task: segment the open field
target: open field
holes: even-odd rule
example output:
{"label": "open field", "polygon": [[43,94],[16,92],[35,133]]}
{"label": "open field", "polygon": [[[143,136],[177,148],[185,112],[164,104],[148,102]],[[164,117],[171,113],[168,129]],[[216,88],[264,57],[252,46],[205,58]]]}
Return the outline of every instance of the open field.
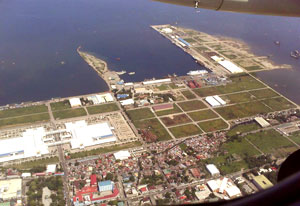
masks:
{"label": "open field", "polygon": [[286,110],[286,109],[295,108],[296,106],[288,101],[284,98],[283,97],[279,97],[277,98],[268,99],[261,101],[265,104],[271,108],[275,111]]}
{"label": "open field", "polygon": [[115,103],[108,103],[110,104],[105,104],[93,106],[87,107],[88,113],[91,114],[105,113],[108,112],[118,111],[119,109],[118,105]]}
{"label": "open field", "polygon": [[198,124],[202,130],[206,131],[204,132],[209,132],[225,129],[228,127],[227,123],[225,122],[221,119],[215,119],[217,120],[206,121],[198,123]]}
{"label": "open field", "polygon": [[112,152],[120,150],[127,149],[140,146],[143,145],[138,141],[135,142],[127,143],[121,145],[111,146],[100,148],[88,151],[85,151],[74,153],[69,154],[69,155],[71,159],[87,157],[88,156],[98,155],[99,154]]}
{"label": "open field", "polygon": [[228,106],[217,108],[214,110],[217,112],[224,118],[227,120],[228,120],[247,117],[256,115],[262,113],[267,113],[272,111],[271,109],[260,102],[258,101],[254,101],[256,102],[251,102],[239,104]]}
{"label": "open field", "polygon": [[260,127],[257,123],[253,122],[254,123],[241,124],[236,126],[232,128],[227,132],[227,136],[230,137],[244,133],[251,132],[249,131],[254,131],[260,129]]}
{"label": "open field", "polygon": [[248,139],[254,144],[261,150],[265,153],[270,153],[276,156],[277,157],[285,157],[291,152],[297,150],[296,146],[276,131],[272,129],[273,130],[267,130],[260,132],[259,132],[245,136]]}
{"label": "open field", "polygon": [[199,134],[203,133],[201,131],[196,125],[192,124],[188,124],[188,125],[179,126],[177,127],[173,127],[169,129],[173,135],[177,138],[185,137]]}
{"label": "open field", "polygon": [[167,84],[163,84],[156,87],[161,91],[162,91],[170,89],[168,85]]}
{"label": "open field", "polygon": [[11,126],[15,125],[19,125],[33,123],[45,121],[49,121],[50,119],[50,117],[48,113],[43,113],[39,114],[35,114],[26,116],[16,117],[4,119],[0,119],[0,127]]}
{"label": "open field", "polygon": [[173,109],[161,111],[156,112],[157,116],[162,116],[172,114],[179,113],[183,111],[175,104],[173,104]]}
{"label": "open field", "polygon": [[162,121],[167,127],[171,126],[175,126],[175,125],[187,123],[191,122],[191,121],[187,115],[183,114],[178,114],[180,115],[174,115],[166,117],[162,117],[161,119]]}
{"label": "open field", "polygon": [[50,103],[51,109],[53,111],[57,111],[61,110],[70,109],[71,107],[71,106],[68,100],[64,100],[66,101],[56,102]]}
{"label": "open field", "polygon": [[279,95],[272,90],[268,88],[269,89],[264,89],[252,91],[248,92],[253,95],[258,99],[269,98],[274,97]]}
{"label": "open field", "polygon": [[208,109],[206,110],[204,110],[193,112],[188,113],[189,116],[195,121],[200,121],[210,119],[216,118],[218,117],[212,110]]}
{"label": "open field", "polygon": [[298,144],[300,144],[300,132],[295,132],[291,134],[290,134],[289,138],[290,138]]}
{"label": "open field", "polygon": [[50,158],[45,158],[43,159],[30,161],[19,164],[16,164],[9,167],[14,168],[15,168],[19,170],[30,170],[32,168],[36,167],[45,166],[49,164],[52,164],[59,163],[59,161],[58,157],[52,157]]}
{"label": "open field", "polygon": [[229,83],[225,85],[213,87],[208,87],[204,88],[194,89],[195,93],[201,97],[204,97],[213,95],[224,94],[242,91],[247,90],[262,88],[266,87],[261,83],[250,76],[246,74],[242,74],[238,75],[235,75],[230,77],[233,83]]}
{"label": "open field", "polygon": [[185,111],[189,111],[201,109],[206,108],[206,107],[203,102],[202,102],[198,100],[191,100],[193,101],[189,101],[178,103],[178,105]]}
{"label": "open field", "polygon": [[250,96],[252,95],[247,92],[242,92],[244,93],[240,93],[232,94],[223,96],[221,97],[225,100],[230,100],[228,101],[232,104],[233,103],[239,103],[251,101],[256,98],[252,96]]}
{"label": "open field", "polygon": [[183,91],[181,93],[188,99],[193,99],[197,97],[193,94],[193,93],[188,90]]}
{"label": "open field", "polygon": [[126,112],[131,120],[134,121],[144,119],[150,118],[154,117],[154,115],[150,109],[148,108],[141,108],[143,109],[138,109],[130,110],[126,111]]}
{"label": "open field", "polygon": [[76,117],[83,116],[87,115],[85,110],[82,108],[76,108],[78,109],[73,109],[58,111],[53,112],[53,115],[55,119],[61,119],[72,118]]}
{"label": "open field", "polygon": [[3,118],[15,117],[20,116],[34,114],[39,113],[48,112],[48,110],[47,106],[43,105],[39,105],[37,106],[33,106],[18,108],[12,109],[8,109],[0,111],[0,119]]}
{"label": "open field", "polygon": [[157,118],[152,118],[154,119],[148,119],[144,120],[136,121],[133,122],[135,126],[139,129],[148,129],[154,134],[157,136],[159,141],[170,140],[171,138],[171,137],[168,132],[158,120]]}

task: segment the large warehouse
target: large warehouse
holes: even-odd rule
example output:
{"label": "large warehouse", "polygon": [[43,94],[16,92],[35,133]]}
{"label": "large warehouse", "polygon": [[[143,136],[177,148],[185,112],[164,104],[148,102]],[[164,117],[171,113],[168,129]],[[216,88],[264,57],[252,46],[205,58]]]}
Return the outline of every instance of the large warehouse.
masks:
{"label": "large warehouse", "polygon": [[83,121],[71,122],[65,124],[66,128],[72,135],[72,139],[70,141],[72,150],[73,149],[82,149],[86,147],[92,146],[109,142],[113,142],[118,140],[117,139],[113,133],[108,123],[100,123],[91,125],[87,125],[86,121],[82,120]]}

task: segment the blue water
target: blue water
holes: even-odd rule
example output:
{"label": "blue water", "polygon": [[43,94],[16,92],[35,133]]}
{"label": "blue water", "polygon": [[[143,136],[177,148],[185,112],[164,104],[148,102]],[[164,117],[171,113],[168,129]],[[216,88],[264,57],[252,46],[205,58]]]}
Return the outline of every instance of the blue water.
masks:
{"label": "blue water", "polygon": [[[257,75],[275,88],[300,104],[300,96],[298,92],[300,88],[300,62],[289,57],[290,50],[300,49],[300,18],[271,17],[200,10],[197,14],[194,9],[144,0],[29,0],[25,2],[20,0],[0,0],[0,105],[29,101],[45,100],[54,97],[61,97],[106,91],[107,87],[105,83],[76,53],[76,48],[81,45],[84,50],[92,52],[107,61],[110,69],[119,70],[135,71],[137,75],[131,76],[126,75],[122,76],[125,81],[140,81],[146,78],[159,77],[175,73],[181,75],[191,70],[200,68],[191,57],[172,44],[151,28],[150,25],[161,24],[174,24],[217,35],[223,35],[240,39],[248,43],[254,52],[260,55],[273,55],[271,59],[278,63],[293,64],[294,71],[281,70],[269,72],[263,72]],[[278,48],[272,41],[280,40],[282,44]],[[120,58],[119,62],[116,58]]]}

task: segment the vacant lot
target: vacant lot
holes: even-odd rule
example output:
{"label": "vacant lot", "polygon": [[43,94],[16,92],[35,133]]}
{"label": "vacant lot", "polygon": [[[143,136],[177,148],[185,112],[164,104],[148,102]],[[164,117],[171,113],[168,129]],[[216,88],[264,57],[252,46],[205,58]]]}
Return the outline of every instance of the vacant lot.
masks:
{"label": "vacant lot", "polygon": [[176,138],[186,137],[189,136],[196,135],[202,133],[201,131],[196,125],[192,124],[188,124],[188,125],[179,126],[177,127],[173,127],[169,129]]}
{"label": "vacant lot", "polygon": [[144,119],[150,118],[154,117],[154,115],[150,109],[148,108],[141,108],[143,109],[138,109],[130,110],[126,111],[126,112],[131,120],[134,121]]}
{"label": "vacant lot", "polygon": [[295,132],[288,137],[290,138],[298,144],[300,144],[300,132]]}
{"label": "vacant lot", "polygon": [[163,84],[156,87],[161,91],[167,90],[170,89],[168,85],[169,84]]}
{"label": "vacant lot", "polygon": [[25,116],[17,117],[10,118],[0,119],[0,127],[3,127],[17,125],[33,123],[45,121],[49,121],[50,119],[49,114],[47,113],[40,113],[42,114],[37,114],[29,115]]}
{"label": "vacant lot", "polygon": [[203,102],[202,102],[198,100],[191,100],[193,101],[189,101],[178,103],[178,105],[185,111],[189,111],[201,109],[206,108],[206,107]]}
{"label": "vacant lot", "polygon": [[85,116],[86,114],[85,110],[82,108],[76,108],[78,109],[73,109],[58,111],[53,112],[53,115],[55,119],[61,119],[72,118],[81,116]]}
{"label": "vacant lot", "polygon": [[59,163],[59,161],[58,157],[48,157],[50,158],[45,158],[43,159],[30,161],[19,164],[15,164],[10,167],[11,168],[15,168],[19,170],[29,170],[36,167],[45,166],[49,164],[54,164]]}
{"label": "vacant lot", "polygon": [[230,103],[239,103],[251,101],[256,97],[254,97],[250,94],[248,92],[244,92],[242,93],[232,94],[224,96],[221,97],[225,99],[230,101]]}
{"label": "vacant lot", "polygon": [[202,130],[206,131],[204,132],[209,132],[225,129],[228,127],[227,123],[225,122],[221,119],[215,119],[217,120],[206,121],[198,123],[198,124]]}
{"label": "vacant lot", "polygon": [[187,115],[183,114],[178,114],[180,115],[174,115],[166,117],[162,117],[161,119],[164,124],[168,127],[170,126],[174,126],[179,124],[183,124],[186,123],[191,122],[191,121]]}
{"label": "vacant lot", "polygon": [[192,91],[187,90],[180,92],[188,99],[193,99],[197,97],[191,92]]}
{"label": "vacant lot", "polygon": [[221,116],[227,120],[241,118],[252,116],[257,115],[255,114],[267,113],[272,111],[271,109],[260,102],[258,101],[253,101],[253,102],[238,104],[235,105],[218,108],[215,109]]}
{"label": "vacant lot", "polygon": [[274,154],[276,157],[284,157],[288,154],[297,149],[293,143],[292,143],[275,130],[268,130],[260,132],[259,132],[245,136],[248,139],[254,144],[261,150],[265,153],[270,153]]}
{"label": "vacant lot", "polygon": [[50,103],[51,109],[53,111],[57,111],[62,110],[69,109],[71,108],[70,104],[68,100],[65,100],[65,101]]}
{"label": "vacant lot", "polygon": [[3,118],[5,118],[14,117],[27,115],[39,113],[48,112],[48,110],[47,106],[43,105],[37,105],[39,106],[34,106],[19,108],[12,109],[8,109],[0,111],[0,119]]}
{"label": "vacant lot", "polygon": [[260,129],[260,127],[257,123],[253,122],[254,123],[242,124],[238,125],[230,129],[228,133],[227,131],[227,136],[231,137],[235,135],[239,135],[240,134],[245,133],[256,130]]}
{"label": "vacant lot", "polygon": [[263,89],[251,91],[248,93],[250,93],[256,97],[258,99],[269,98],[274,97],[279,95],[272,90],[268,88],[267,89]]}
{"label": "vacant lot", "polygon": [[179,113],[183,111],[175,104],[173,104],[173,109],[160,111],[156,112],[157,116],[162,116],[172,114]]}
{"label": "vacant lot", "polygon": [[171,137],[167,131],[163,126],[158,120],[159,119],[154,118],[153,119],[149,119],[137,121],[133,122],[135,126],[139,129],[148,129],[154,134],[157,136],[159,141],[167,140],[171,139]]}
{"label": "vacant lot", "polygon": [[88,107],[87,108],[89,114],[94,114],[103,113],[117,111],[119,110],[119,108],[116,103],[112,103],[108,104],[99,105]]}
{"label": "vacant lot", "polygon": [[216,118],[218,117],[217,114],[215,114],[212,110],[208,109],[206,110],[204,110],[193,112],[188,113],[189,116],[195,121],[200,121],[210,119]]}
{"label": "vacant lot", "polygon": [[268,99],[261,101],[265,104],[270,107],[275,111],[286,110],[286,109],[295,108],[295,105],[291,103],[284,98],[283,97],[279,97],[277,98]]}

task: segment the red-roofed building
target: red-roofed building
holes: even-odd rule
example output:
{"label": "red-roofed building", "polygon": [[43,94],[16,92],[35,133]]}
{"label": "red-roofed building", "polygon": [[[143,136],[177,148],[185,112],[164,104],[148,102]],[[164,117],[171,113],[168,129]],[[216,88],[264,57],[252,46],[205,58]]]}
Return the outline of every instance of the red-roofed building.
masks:
{"label": "red-roofed building", "polygon": [[165,105],[160,105],[154,106],[152,107],[155,112],[166,110],[169,110],[174,108],[173,104],[163,104]]}
{"label": "red-roofed building", "polygon": [[195,178],[200,178],[201,176],[201,175],[198,169],[197,168],[193,168],[191,169],[190,170],[190,171]]}
{"label": "red-roofed building", "polygon": [[91,182],[90,183],[91,186],[97,186],[97,178],[96,174],[92,174],[90,177]]}
{"label": "red-roofed building", "polygon": [[112,194],[107,195],[99,197],[98,193],[98,189],[97,186],[87,186],[89,187],[85,187],[80,190],[76,192],[76,194],[73,198],[73,202],[81,202],[88,201],[92,203],[98,203],[106,199],[117,197],[119,193],[119,191],[117,187],[114,187]]}

